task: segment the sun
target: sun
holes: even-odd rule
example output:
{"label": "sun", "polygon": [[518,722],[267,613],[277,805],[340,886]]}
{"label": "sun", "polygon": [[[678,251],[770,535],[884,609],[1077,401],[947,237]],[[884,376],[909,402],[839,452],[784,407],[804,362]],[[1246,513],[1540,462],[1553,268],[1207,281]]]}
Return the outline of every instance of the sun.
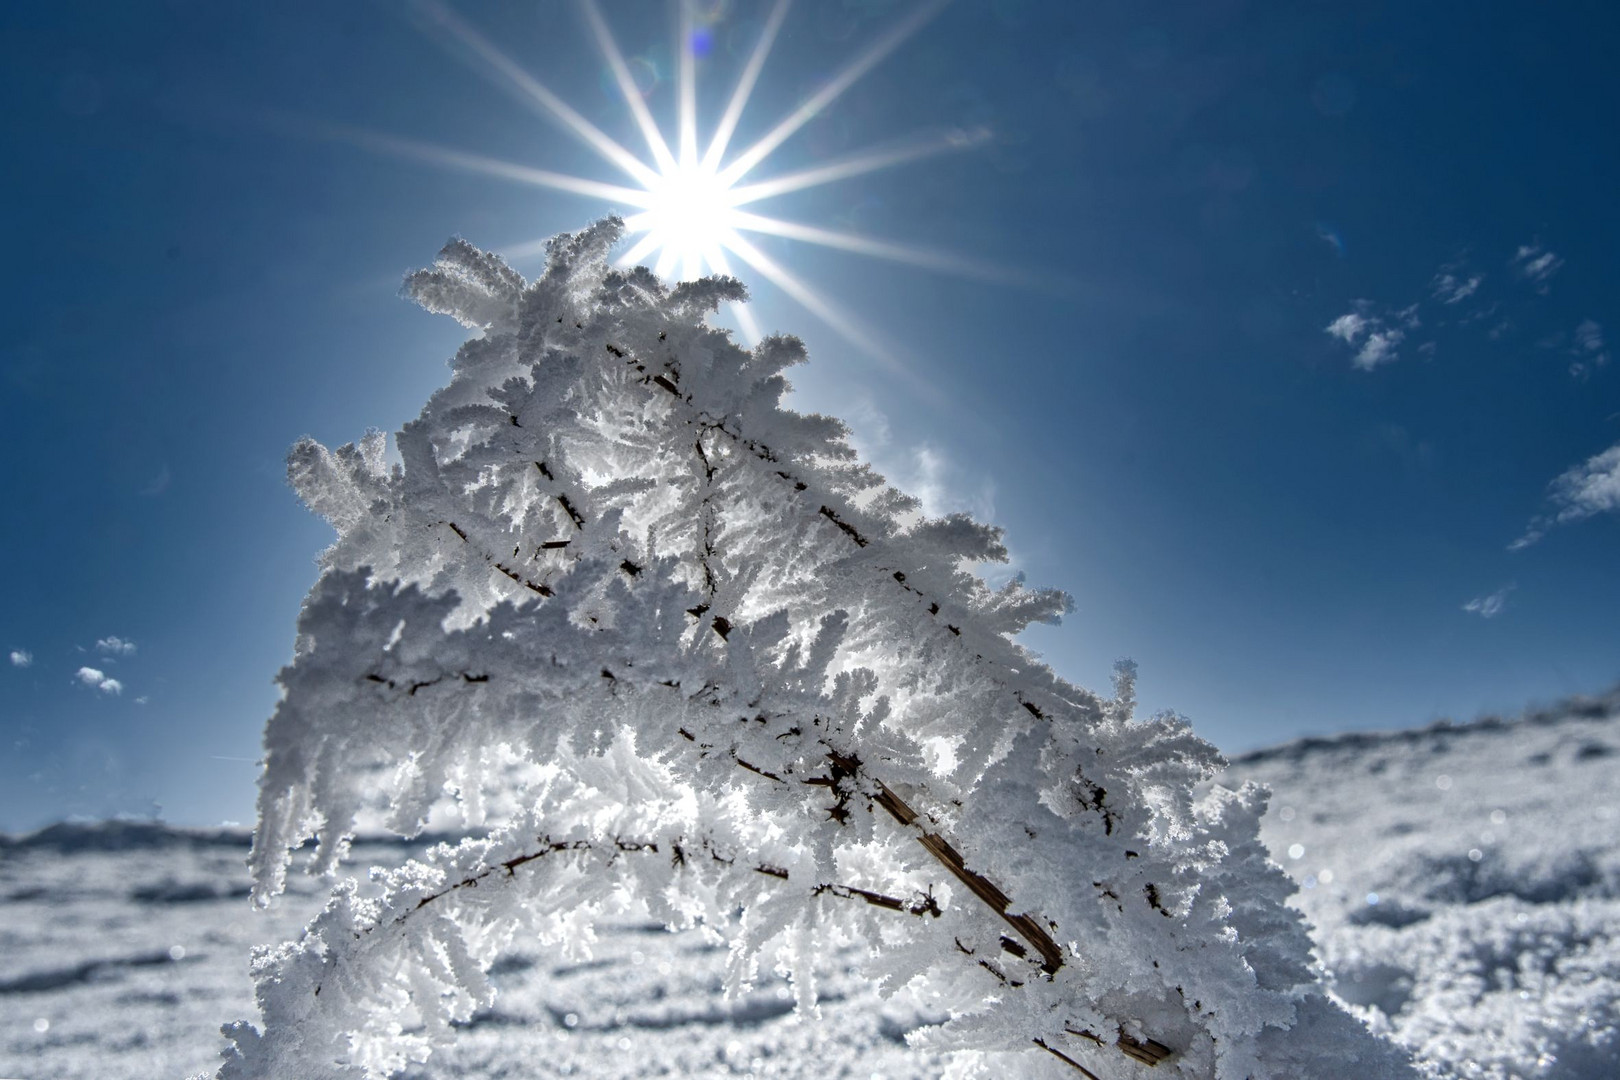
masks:
{"label": "sun", "polygon": [[662,174],[647,189],[649,204],[646,209],[625,219],[627,232],[646,234],[639,246],[658,253],[655,273],[667,278],[676,273],[685,280],[701,276],[705,262],[713,264],[715,253],[741,224],[734,212],[732,189],[716,170],[688,162]]}
{"label": "sun", "polygon": [[[808,169],[755,180],[754,175],[786,141],[919,30],[945,6],[946,0],[923,0],[753,144],[732,155],[731,140],[788,13],[791,0],[776,1],[707,143],[699,141],[696,102],[696,62],[714,41],[708,20],[691,0],[678,0],[675,137],[667,137],[649,110],[643,92],[594,0],[578,0],[580,10],[646,145],[646,159],[630,151],[575,110],[440,0],[416,0],[412,8],[425,32],[521,102],[585,143],[629,181],[619,183],[569,175],[386,135],[349,129],[330,133],[369,149],[601,200],[623,213],[631,244],[618,261],[627,267],[648,262],[664,280],[693,280],[707,273],[731,274],[734,257],[871,354],[880,354],[873,340],[824,296],[751,243],[747,234],[776,236],[972,277],[1001,279],[1004,272],[943,252],[754,213],[754,203],[980,144],[990,137],[987,129],[927,131]],[[754,341],[761,336],[745,306],[732,306],[740,330]],[[507,250],[510,255],[528,254],[539,241]]]}

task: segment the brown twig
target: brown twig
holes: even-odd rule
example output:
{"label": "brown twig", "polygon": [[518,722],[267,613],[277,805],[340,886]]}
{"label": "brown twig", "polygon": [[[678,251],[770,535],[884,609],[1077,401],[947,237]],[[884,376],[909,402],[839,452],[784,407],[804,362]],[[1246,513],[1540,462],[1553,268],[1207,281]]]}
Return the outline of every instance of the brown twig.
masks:
{"label": "brown twig", "polygon": [[1033,1042],[1077,1070],[1089,1080],[1102,1080],[1097,1075],[1074,1059],[1053,1047],[1040,1038],[1035,1038]]}
{"label": "brown twig", "polygon": [[[514,876],[517,869],[555,853],[571,851],[595,851],[601,846],[588,840],[554,841],[542,838],[540,848],[502,861],[463,878],[434,893],[421,897],[414,906],[396,916],[391,922],[401,924],[415,912],[432,903],[463,889],[477,888],[481,882],[503,870],[508,877]],[[931,893],[920,893],[917,899],[910,901],[869,890],[834,882],[817,884],[811,891],[815,896],[825,893],[844,899],[857,899],[883,909],[916,915],[929,915],[938,919],[942,913]],[[615,837],[612,841],[615,857],[621,853],[658,853],[658,842]],[[751,868],[757,873],[783,881],[791,877],[786,869],[770,864],[761,863]],[[719,859],[728,864],[734,861],[709,850]],[[678,860],[683,866],[687,859],[683,849]],[[371,926],[363,932],[368,933],[377,927]]]}
{"label": "brown twig", "polygon": [[[1031,914],[1008,914],[1011,899],[989,879],[967,867],[962,857],[951,844],[938,834],[924,831],[918,839],[920,843],[976,896],[1012,927],[1042,956],[1042,969],[1051,976],[1063,965],[1062,949]],[[880,780],[876,782],[880,791],[875,801],[902,825],[911,826],[920,816]]]}

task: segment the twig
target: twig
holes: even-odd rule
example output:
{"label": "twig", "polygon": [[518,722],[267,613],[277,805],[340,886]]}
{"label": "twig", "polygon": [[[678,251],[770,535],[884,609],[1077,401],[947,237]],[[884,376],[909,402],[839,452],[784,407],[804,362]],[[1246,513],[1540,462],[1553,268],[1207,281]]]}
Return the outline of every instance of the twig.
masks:
{"label": "twig", "polygon": [[1089,1080],[1102,1080],[1097,1075],[1074,1059],[1053,1047],[1040,1038],[1034,1038],[1034,1043],[1060,1059],[1077,1070]]}
{"label": "twig", "polygon": [[[1064,964],[1062,950],[1035,918],[1028,914],[1009,915],[1010,898],[989,879],[967,867],[962,857],[950,843],[936,833],[923,832],[918,841],[975,895],[1011,926],[1042,955],[1042,970],[1051,976]],[[911,826],[920,816],[881,781],[876,781],[880,791],[875,801],[902,825]]]}
{"label": "twig", "polygon": [[[459,890],[478,887],[481,882],[503,870],[508,877],[514,876],[517,869],[554,853],[572,851],[596,851],[601,846],[588,840],[552,841],[542,838],[540,847],[533,851],[507,859],[467,876],[437,892],[421,897],[414,906],[396,916],[392,921],[395,925],[401,924],[416,911]],[[817,884],[811,891],[814,895],[826,893],[845,899],[859,899],[873,906],[903,913],[939,917],[942,913],[931,893],[920,893],[918,899],[910,901],[869,890],[834,882]],[[656,841],[628,840],[616,837],[611,841],[616,853],[656,853],[660,850]],[[762,863],[751,868],[757,873],[783,881],[789,880],[789,872],[781,867]],[[713,851],[705,841],[700,847]],[[679,861],[685,865],[684,852]],[[363,931],[369,934],[375,925]],[[730,865],[731,859],[721,859]]]}

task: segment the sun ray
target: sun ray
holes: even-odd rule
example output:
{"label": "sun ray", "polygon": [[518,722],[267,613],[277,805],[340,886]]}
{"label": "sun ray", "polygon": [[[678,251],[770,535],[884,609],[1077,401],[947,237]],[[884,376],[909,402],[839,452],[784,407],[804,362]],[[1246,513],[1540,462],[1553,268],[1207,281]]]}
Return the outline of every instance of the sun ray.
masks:
{"label": "sun ray", "polygon": [[678,85],[678,125],[679,165],[685,170],[696,166],[696,112],[694,23],[691,0],[679,0]]}
{"label": "sun ray", "polygon": [[957,129],[925,138],[920,137],[891,147],[875,149],[834,162],[750,184],[733,187],[729,192],[731,205],[738,206],[944,154],[970,149],[991,138],[987,128],[968,130]]}
{"label": "sun ray", "polygon": [[745,303],[733,302],[730,306],[730,310],[737,321],[738,325],[750,347],[758,344],[764,336],[752,312]]}
{"label": "sun ray", "polygon": [[655,274],[661,278],[669,278],[679,263],[679,253],[672,245],[660,244],[659,257],[654,269]]}
{"label": "sun ray", "polygon": [[[758,325],[746,303],[733,301],[729,305],[729,309],[733,315],[747,343],[751,347],[763,339]],[[716,272],[729,276],[734,275],[721,243],[717,242],[709,247],[705,254],[707,260]]]}
{"label": "sun ray", "polygon": [[644,185],[656,183],[659,174],[591,123],[492,44],[459,16],[437,0],[414,0],[413,7],[447,30],[503,76],[511,89],[517,89],[520,101],[563,123],[565,127],[605,158]]}
{"label": "sun ray", "polygon": [[617,265],[624,267],[632,267],[638,264],[658,246],[660,237],[655,233],[649,232],[621,256],[617,261]]}
{"label": "sun ray", "polygon": [[745,303],[733,302],[728,306],[744,336],[745,340],[750,347],[758,344],[763,338],[763,334],[752,312]]}
{"label": "sun ray", "polygon": [[746,231],[778,236],[980,280],[1005,281],[1017,276],[1013,272],[941,251],[889,241],[877,240],[855,234],[791,222],[736,210],[730,219],[734,227]]}
{"label": "sun ray", "polygon": [[358,128],[289,122],[282,125],[303,134],[345,143],[373,152],[540,187],[596,198],[602,198],[643,209],[651,203],[646,191],[550,171]]}
{"label": "sun ray", "polygon": [[866,353],[893,369],[904,370],[890,351],[879,344],[871,334],[809,286],[767,256],[739,234],[732,232],[721,241],[725,247],[841,335]]}
{"label": "sun ray", "polygon": [[831,80],[818,92],[791,113],[765,136],[744,152],[720,173],[722,181],[728,186],[735,183],[819,112],[837,98],[930,20],[944,7],[948,0],[928,0],[876,42]]}
{"label": "sun ray", "polygon": [[705,257],[718,273],[730,276],[734,276],[729,264],[722,241],[717,241],[706,248]]}
{"label": "sun ray", "polygon": [[777,0],[745,67],[702,161],[702,167],[711,171],[717,167],[729,143],[791,4],[791,0]]}
{"label": "sun ray", "polygon": [[659,168],[666,172],[675,169],[675,160],[667,143],[652,117],[640,92],[636,86],[622,53],[603,18],[595,0],[581,0],[581,6],[600,50],[608,63],[625,102],[632,114]]}

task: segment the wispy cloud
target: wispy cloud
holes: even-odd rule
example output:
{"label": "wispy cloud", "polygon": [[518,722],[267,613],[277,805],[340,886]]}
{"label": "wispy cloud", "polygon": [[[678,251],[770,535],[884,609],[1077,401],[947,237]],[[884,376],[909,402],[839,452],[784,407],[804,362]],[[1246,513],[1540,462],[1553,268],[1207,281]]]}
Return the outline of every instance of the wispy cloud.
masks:
{"label": "wispy cloud", "polygon": [[1452,305],[1459,303],[1475,294],[1484,280],[1484,274],[1468,273],[1460,262],[1444,265],[1430,282],[1431,296],[1443,304]]}
{"label": "wispy cloud", "polygon": [[1469,613],[1475,614],[1484,619],[1493,619],[1505,610],[1508,594],[1517,586],[1510,584],[1488,595],[1474,598],[1463,605],[1462,610]]}
{"label": "wispy cloud", "polygon": [[1319,222],[1316,226],[1316,235],[1331,248],[1338,257],[1343,258],[1346,253],[1346,244],[1338,228],[1326,222]]}
{"label": "wispy cloud", "polygon": [[888,417],[869,400],[862,399],[845,411],[854,429],[852,442],[860,455],[871,463],[895,487],[917,498],[923,515],[937,517],[956,512],[967,512],[980,521],[991,521],[994,516],[994,485],[986,478],[972,479],[938,446],[925,442],[909,446],[897,445]]}
{"label": "wispy cloud", "polygon": [[[1437,352],[1432,333],[1447,326],[1483,334],[1491,342],[1501,341],[1520,328],[1516,320],[1503,314],[1503,298],[1490,299],[1485,288],[1487,274],[1475,268],[1465,254],[1441,265],[1430,277],[1424,297],[1404,307],[1361,299],[1351,301],[1351,310],[1327,324],[1326,333],[1353,349],[1352,362],[1357,369],[1371,371],[1401,358],[1408,350],[1428,359]],[[1548,295],[1550,280],[1564,266],[1564,259],[1537,242],[1518,246],[1507,261],[1511,277],[1530,284],[1538,296]],[[1610,360],[1600,324],[1588,318],[1577,330],[1568,351],[1572,376],[1585,379]],[[1540,348],[1565,348],[1571,337],[1563,332],[1537,342]]]}
{"label": "wispy cloud", "polygon": [[1552,510],[1532,520],[1524,535],[1509,545],[1509,550],[1520,550],[1538,542],[1551,527],[1578,522],[1605,512],[1620,511],[1620,442],[1563,473],[1551,482],[1549,500]]}
{"label": "wispy cloud", "polygon": [[86,666],[78,669],[75,676],[78,682],[106,694],[115,695],[122,693],[123,685],[119,680],[106,675],[100,670]]}
{"label": "wispy cloud", "polygon": [[974,485],[963,483],[964,478],[945,453],[933,445],[926,443],[911,449],[909,466],[899,478],[902,488],[915,495],[922,502],[924,513],[931,517],[940,517],[951,513],[966,512],[983,522],[994,519],[994,487],[987,481]]}
{"label": "wispy cloud", "polygon": [[1572,359],[1569,370],[1572,376],[1582,380],[1588,377],[1597,369],[1606,366],[1610,359],[1610,354],[1606,351],[1602,325],[1589,318],[1582,321],[1575,330],[1573,344],[1569,351]]}
{"label": "wispy cloud", "polygon": [[95,648],[104,655],[111,656],[127,656],[136,653],[136,646],[134,642],[114,636],[110,636],[96,641]]}
{"label": "wispy cloud", "polygon": [[1584,351],[1595,352],[1602,350],[1604,345],[1601,325],[1592,319],[1584,319],[1575,330],[1576,345]]}
{"label": "wispy cloud", "polygon": [[1538,243],[1520,246],[1509,263],[1519,275],[1535,284],[1538,292],[1545,294],[1550,287],[1545,283],[1563,266],[1564,259],[1545,249]]}
{"label": "wispy cloud", "polygon": [[10,662],[13,666],[21,668],[26,668],[32,665],[33,661],[33,656],[31,652],[23,649],[17,649],[11,651],[9,655]]}

